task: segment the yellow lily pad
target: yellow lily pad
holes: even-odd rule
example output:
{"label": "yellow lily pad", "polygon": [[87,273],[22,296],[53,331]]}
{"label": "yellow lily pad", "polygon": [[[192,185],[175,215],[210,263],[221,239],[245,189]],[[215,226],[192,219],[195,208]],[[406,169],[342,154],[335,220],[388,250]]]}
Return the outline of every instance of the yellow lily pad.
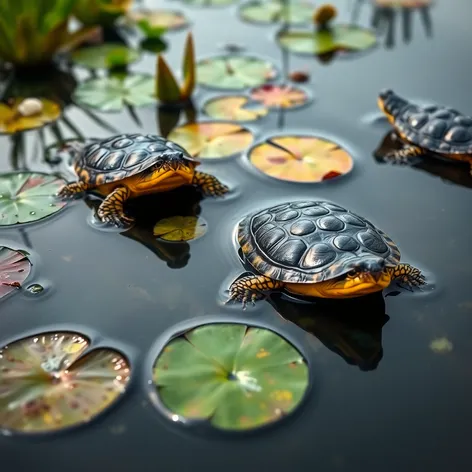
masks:
{"label": "yellow lily pad", "polygon": [[153,230],[154,235],[166,241],[179,241],[177,242],[187,241],[199,238],[205,234],[207,230],[207,223],[202,217],[188,216],[175,216],[163,219],[157,222]]}
{"label": "yellow lily pad", "polygon": [[246,150],[252,143],[254,138],[252,133],[248,129],[236,124],[213,121],[192,123],[186,124],[176,128],[169,134],[168,139],[175,142],[185,148],[193,157],[203,159],[216,159],[229,157],[240,153]]}
{"label": "yellow lily pad", "polygon": [[179,11],[165,9],[147,10],[136,10],[129,12],[128,17],[137,24],[145,25],[144,30],[149,31],[156,31],[161,30],[162,32],[170,30],[175,30],[183,28],[188,25],[188,20],[184,13]]}
{"label": "yellow lily pad", "polygon": [[207,101],[203,107],[204,113],[214,119],[218,119],[239,122],[244,122],[255,121],[267,115],[269,110],[261,104],[255,107],[246,108],[250,101],[248,97],[241,95],[237,96],[223,96],[214,98]]}
{"label": "yellow lily pad", "polygon": [[39,99],[42,105],[42,110],[38,113],[29,116],[25,116],[21,114],[18,108],[26,98],[20,97],[17,98],[13,99],[8,103],[0,103],[0,134],[12,134],[18,132],[39,128],[55,121],[61,116],[61,107],[56,103],[50,100],[44,99]]}

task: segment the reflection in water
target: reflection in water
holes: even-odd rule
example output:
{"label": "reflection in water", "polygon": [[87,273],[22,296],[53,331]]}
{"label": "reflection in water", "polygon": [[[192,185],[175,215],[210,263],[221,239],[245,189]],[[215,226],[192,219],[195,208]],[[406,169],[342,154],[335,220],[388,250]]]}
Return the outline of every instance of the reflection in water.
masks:
{"label": "reflection in water", "polygon": [[[175,216],[199,216],[201,212],[200,202],[203,197],[197,188],[190,187],[183,187],[164,193],[154,194],[138,197],[127,202],[126,211],[136,219],[135,225],[127,231],[120,233],[121,235],[134,240],[144,245],[165,262],[169,268],[178,269],[185,267],[190,259],[190,244],[184,241],[180,242],[166,241],[154,236],[153,228],[159,220]],[[102,200],[90,195],[83,201],[96,212]]]}
{"label": "reflection in water", "polygon": [[185,124],[196,122],[196,118],[197,112],[192,102],[190,102],[185,107],[173,106],[167,106],[161,105],[156,108],[157,116],[157,121],[159,128],[157,131],[160,135],[167,138],[170,133],[179,123],[181,117],[185,117]]}
{"label": "reflection in water", "polygon": [[382,328],[388,322],[389,317],[385,312],[385,302],[381,293],[376,293],[359,299],[330,301],[324,300],[314,303],[308,303],[298,302],[281,294],[275,294],[268,298],[269,302],[284,319],[294,323],[304,330],[318,338],[326,347],[340,356],[350,365],[356,365],[363,371],[370,371],[376,369],[383,356],[382,339]]}
{"label": "reflection in water", "polygon": [[[438,156],[431,156],[428,155],[410,159],[409,167],[422,170],[439,177],[443,180],[463,187],[472,188],[472,180],[470,174],[470,167],[467,163],[442,159]],[[376,162],[380,164],[385,164],[384,156],[390,152],[395,150],[399,150],[403,148],[404,144],[397,136],[395,132],[389,131],[384,137],[381,143],[373,154]]]}

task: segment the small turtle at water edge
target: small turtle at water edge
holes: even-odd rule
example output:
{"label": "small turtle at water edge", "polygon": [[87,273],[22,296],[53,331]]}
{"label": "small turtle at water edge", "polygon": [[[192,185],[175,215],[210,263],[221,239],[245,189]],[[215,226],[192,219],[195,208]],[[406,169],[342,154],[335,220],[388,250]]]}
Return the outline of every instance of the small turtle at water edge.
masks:
{"label": "small turtle at water edge", "polygon": [[183,185],[194,185],[199,187],[206,196],[221,196],[230,190],[213,176],[194,169],[200,162],[192,158],[185,149],[175,143],[157,135],[123,134],[104,139],[90,139],[84,142],[76,141],[68,141],[60,152],[73,157],[75,170],[79,178],[78,182],[68,184],[60,190],[59,197],[66,198],[82,192],[95,189],[106,197],[99,207],[98,216],[101,221],[118,226],[126,226],[132,223],[133,219],[125,215],[123,206],[127,199],[157,192],[168,191]]}
{"label": "small turtle at water edge", "polygon": [[227,302],[234,300],[241,301],[243,305],[265,297],[267,291],[282,290],[298,295],[325,298],[354,298],[383,290],[394,280],[408,287],[424,285],[426,280],[420,270],[406,263],[400,263],[400,251],[394,242],[383,232],[366,219],[330,202],[322,201],[294,201],[259,210],[247,216],[239,223],[237,236],[245,261],[256,272],[252,275],[238,277],[230,286],[230,297]]}
{"label": "small turtle at water edge", "polygon": [[466,116],[454,109],[443,106],[420,106],[407,101],[390,90],[380,92],[378,99],[378,105],[394,128],[397,134],[404,144],[403,149],[393,151],[384,156],[384,161],[401,164],[407,164],[409,160],[414,157],[429,154],[440,158],[466,162],[471,166],[470,170],[472,175],[472,117]]}

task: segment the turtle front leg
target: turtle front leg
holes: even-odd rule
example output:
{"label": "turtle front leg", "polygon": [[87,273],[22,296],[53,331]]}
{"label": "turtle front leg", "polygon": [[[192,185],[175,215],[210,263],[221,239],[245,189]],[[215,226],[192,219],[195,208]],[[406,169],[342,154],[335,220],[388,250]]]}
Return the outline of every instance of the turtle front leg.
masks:
{"label": "turtle front leg", "polygon": [[128,226],[134,222],[134,219],[126,216],[124,212],[124,204],[131,194],[130,190],[126,187],[118,187],[110,193],[100,205],[97,212],[99,219],[105,223],[124,227]]}
{"label": "turtle front leg", "polygon": [[405,286],[411,289],[414,287],[418,287],[425,284],[425,278],[421,271],[414,267],[409,264],[401,263],[393,268],[388,268],[392,280],[396,280],[401,286]]}
{"label": "turtle front leg", "polygon": [[265,298],[266,292],[283,288],[284,283],[276,281],[264,276],[249,275],[247,276],[239,277],[231,283],[229,290],[230,298],[225,302],[228,303],[232,300],[242,302],[244,310],[246,308],[246,304],[249,302],[255,305],[255,301],[261,299]]}
{"label": "turtle front leg", "polygon": [[215,177],[209,174],[202,172],[196,171],[193,178],[192,184],[198,186],[206,196],[221,196],[225,194],[229,191],[229,188],[223,184]]}
{"label": "turtle front leg", "polygon": [[404,147],[404,148],[387,153],[383,158],[383,161],[393,164],[405,165],[411,163],[411,158],[423,156],[427,153],[424,148],[412,145],[408,145]]}
{"label": "turtle front leg", "polygon": [[59,198],[71,198],[77,194],[82,193],[95,187],[95,185],[80,181],[81,182],[76,182],[68,184],[61,188],[57,194]]}

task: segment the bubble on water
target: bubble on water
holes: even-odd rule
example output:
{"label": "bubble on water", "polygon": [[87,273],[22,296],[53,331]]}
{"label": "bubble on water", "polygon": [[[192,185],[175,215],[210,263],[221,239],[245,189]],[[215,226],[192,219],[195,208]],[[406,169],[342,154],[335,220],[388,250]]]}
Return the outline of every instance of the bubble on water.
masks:
{"label": "bubble on water", "polygon": [[28,285],[27,289],[30,293],[35,294],[36,294],[40,293],[44,291],[44,287],[42,285],[38,284],[33,284],[29,286]]}

